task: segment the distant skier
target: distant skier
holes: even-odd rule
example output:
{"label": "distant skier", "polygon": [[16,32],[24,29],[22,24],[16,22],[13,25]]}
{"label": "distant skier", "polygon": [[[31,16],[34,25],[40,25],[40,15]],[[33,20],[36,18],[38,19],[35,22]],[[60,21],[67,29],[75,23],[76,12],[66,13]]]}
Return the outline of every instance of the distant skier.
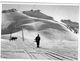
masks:
{"label": "distant skier", "polygon": [[39,33],[35,39],[36,45],[37,43],[37,48],[39,48],[40,42],[40,38]]}

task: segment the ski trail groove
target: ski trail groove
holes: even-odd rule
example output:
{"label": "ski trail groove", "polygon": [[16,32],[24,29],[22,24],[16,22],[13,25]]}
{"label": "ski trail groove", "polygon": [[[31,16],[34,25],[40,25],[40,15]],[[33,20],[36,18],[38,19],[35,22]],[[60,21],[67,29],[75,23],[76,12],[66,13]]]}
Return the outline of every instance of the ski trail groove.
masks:
{"label": "ski trail groove", "polygon": [[[29,52],[30,48],[24,44],[24,42],[19,41],[14,43],[17,45],[18,45],[19,48],[24,50],[25,54],[28,54],[29,55],[31,59],[37,59],[36,56],[35,56]],[[28,49],[27,50],[27,48],[28,48]]]}
{"label": "ski trail groove", "polygon": [[[52,56],[55,55],[61,57],[61,58],[59,58],[54,56],[56,58],[60,59],[60,60],[67,59],[67,60],[71,60],[76,58],[68,57],[68,56],[65,57],[65,56],[62,56],[56,53],[55,53],[48,51],[46,49],[43,49],[43,50],[46,50],[47,52],[43,52],[46,53],[47,55],[50,55]],[[32,43],[31,46],[29,47],[34,48],[34,45]],[[63,59],[61,59],[62,57]],[[52,54],[54,54],[52,55]],[[48,57],[50,57],[48,56]],[[28,41],[29,42],[29,41]]]}
{"label": "ski trail groove", "polygon": [[[55,59],[58,59],[58,60],[63,60],[60,58],[53,55],[52,54],[46,53],[44,52],[45,55],[47,55],[46,59],[48,57],[48,60],[50,58],[51,59],[51,57],[50,56],[52,56],[53,57],[53,59],[55,58]],[[35,59],[38,59],[33,55],[31,53],[28,52],[29,56],[32,58],[33,56]],[[31,45],[28,44],[25,44],[25,45],[28,45],[30,48],[34,48],[34,46],[31,44]],[[32,46],[31,45],[32,45]],[[26,50],[25,50],[26,51]],[[37,52],[36,52],[37,53]]]}
{"label": "ski trail groove", "polygon": [[[31,59],[39,59],[39,56],[38,56],[40,54],[40,56],[43,56],[43,58],[45,58],[45,59],[58,59],[58,60],[65,60],[66,58],[67,60],[72,60],[70,57],[67,57],[67,56],[62,56],[60,54],[55,53],[54,51],[48,49],[48,48],[37,48],[34,46],[35,45],[29,42],[29,41],[27,41],[28,43],[26,43],[22,41],[18,41],[17,43],[15,42],[21,48],[25,51],[25,53],[29,55]],[[34,54],[30,53],[33,52]],[[40,50],[41,52],[39,52]],[[39,54],[37,52],[39,52]],[[45,55],[46,57],[44,57]],[[41,52],[42,52],[42,53]],[[36,55],[37,54],[37,55]]]}
{"label": "ski trail groove", "polygon": [[52,56],[50,57],[54,59],[55,58],[59,60],[64,60],[62,59],[57,57],[51,54],[47,53],[45,53],[48,57]]}
{"label": "ski trail groove", "polygon": [[[69,60],[73,60],[73,58],[66,56],[61,56],[61,55],[56,53],[52,51],[46,50],[46,53],[52,54],[62,58],[65,59]],[[43,48],[41,49],[45,51],[45,48]]]}
{"label": "ski trail groove", "polygon": [[34,55],[30,53],[26,50],[24,48],[25,53],[27,53],[30,57],[31,59],[35,59],[33,58],[37,59]]}

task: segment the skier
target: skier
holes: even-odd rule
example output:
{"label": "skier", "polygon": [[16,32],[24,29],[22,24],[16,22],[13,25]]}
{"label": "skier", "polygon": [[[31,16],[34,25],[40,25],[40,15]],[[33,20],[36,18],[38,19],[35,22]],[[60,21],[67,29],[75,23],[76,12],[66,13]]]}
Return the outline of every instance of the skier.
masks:
{"label": "skier", "polygon": [[37,43],[37,48],[39,48],[40,42],[40,38],[39,33],[38,35],[35,39],[36,45]]}

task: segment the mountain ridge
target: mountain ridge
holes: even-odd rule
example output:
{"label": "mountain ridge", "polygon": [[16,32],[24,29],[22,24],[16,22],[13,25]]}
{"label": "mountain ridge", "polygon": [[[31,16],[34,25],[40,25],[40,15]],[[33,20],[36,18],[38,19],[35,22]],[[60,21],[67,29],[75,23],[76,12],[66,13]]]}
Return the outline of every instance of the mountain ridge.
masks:
{"label": "mountain ridge", "polygon": [[69,30],[75,32],[73,33],[78,33],[79,31],[79,23],[75,22],[73,22],[70,20],[61,20],[61,22],[63,22]]}

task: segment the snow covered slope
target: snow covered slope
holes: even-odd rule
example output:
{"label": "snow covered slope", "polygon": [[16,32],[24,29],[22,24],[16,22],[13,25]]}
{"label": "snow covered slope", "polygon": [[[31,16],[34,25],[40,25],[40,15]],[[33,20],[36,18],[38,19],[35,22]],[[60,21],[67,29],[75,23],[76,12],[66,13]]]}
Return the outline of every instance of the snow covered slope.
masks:
{"label": "snow covered slope", "polygon": [[[2,22],[2,34],[10,34],[10,33],[13,33],[18,31],[21,30],[21,26],[22,24],[28,24],[26,26],[22,26],[25,27],[27,30],[37,30],[37,31],[48,30],[48,29],[52,29],[52,30],[50,30],[51,32],[55,33],[55,29],[58,34],[58,35],[61,34],[61,33],[64,34],[65,36],[64,36],[65,38],[68,38],[67,36],[72,36],[72,37],[68,37],[71,38],[72,40],[75,40],[75,39],[72,39],[77,36],[74,33],[72,34],[72,32],[69,31],[63,24],[60,24],[61,23],[55,22],[55,21],[50,21],[46,19],[45,21],[44,19],[41,19],[40,18],[39,19],[37,18],[35,19],[35,17],[33,17],[32,18],[18,11],[15,12],[10,12],[10,13],[3,13],[3,16],[2,17],[3,17],[3,20],[2,20],[3,22]],[[40,23],[41,25],[39,25]],[[57,36],[56,36],[57,39]],[[38,22],[36,23],[36,22]],[[34,23],[32,24],[32,23]],[[52,31],[52,30],[54,30]],[[60,31],[58,32],[58,31]],[[68,34],[66,35],[66,34]],[[37,26],[36,25],[37,25]],[[49,32],[48,33],[49,33]],[[57,34],[56,34],[57,35]],[[71,34],[71,35],[70,34]],[[72,35],[73,35],[73,36]],[[63,36],[62,37],[63,37]]]}
{"label": "snow covered slope", "polygon": [[[13,37],[14,36],[15,36],[19,38],[17,44],[16,44],[18,47],[19,42],[20,44],[19,39],[22,43],[22,26],[23,28],[24,36],[26,44],[27,43],[29,43],[29,45],[34,45],[34,49],[36,46],[36,45],[34,41],[34,40],[38,33],[39,34],[40,34],[41,39],[40,44],[41,47],[51,49],[53,50],[57,48],[60,48],[56,50],[54,51],[57,51],[57,53],[59,49],[59,52],[62,51],[65,51],[68,56],[69,54],[68,52],[67,54],[67,51],[71,51],[76,52],[76,56],[77,58],[77,46],[78,48],[77,44],[78,40],[78,35],[69,30],[69,29],[62,24],[56,21],[51,20],[42,18],[39,18],[35,16],[32,17],[32,16],[24,14],[23,13],[19,11],[17,11],[13,12],[3,13],[2,16],[3,17],[2,20],[2,31],[1,29],[2,37],[2,44],[6,45],[4,44],[7,42],[3,43],[5,40],[10,43],[9,39],[10,37],[11,32]],[[10,44],[14,44],[17,42],[13,42]],[[71,57],[73,53],[70,52]],[[5,49],[4,46],[1,48]],[[12,47],[12,48],[16,48],[17,47]]]}
{"label": "snow covered slope", "polygon": [[70,31],[72,31],[77,34],[79,31],[79,24],[77,22],[73,22],[70,20],[61,20],[61,22],[63,22],[66,26],[69,30],[70,28]]}

